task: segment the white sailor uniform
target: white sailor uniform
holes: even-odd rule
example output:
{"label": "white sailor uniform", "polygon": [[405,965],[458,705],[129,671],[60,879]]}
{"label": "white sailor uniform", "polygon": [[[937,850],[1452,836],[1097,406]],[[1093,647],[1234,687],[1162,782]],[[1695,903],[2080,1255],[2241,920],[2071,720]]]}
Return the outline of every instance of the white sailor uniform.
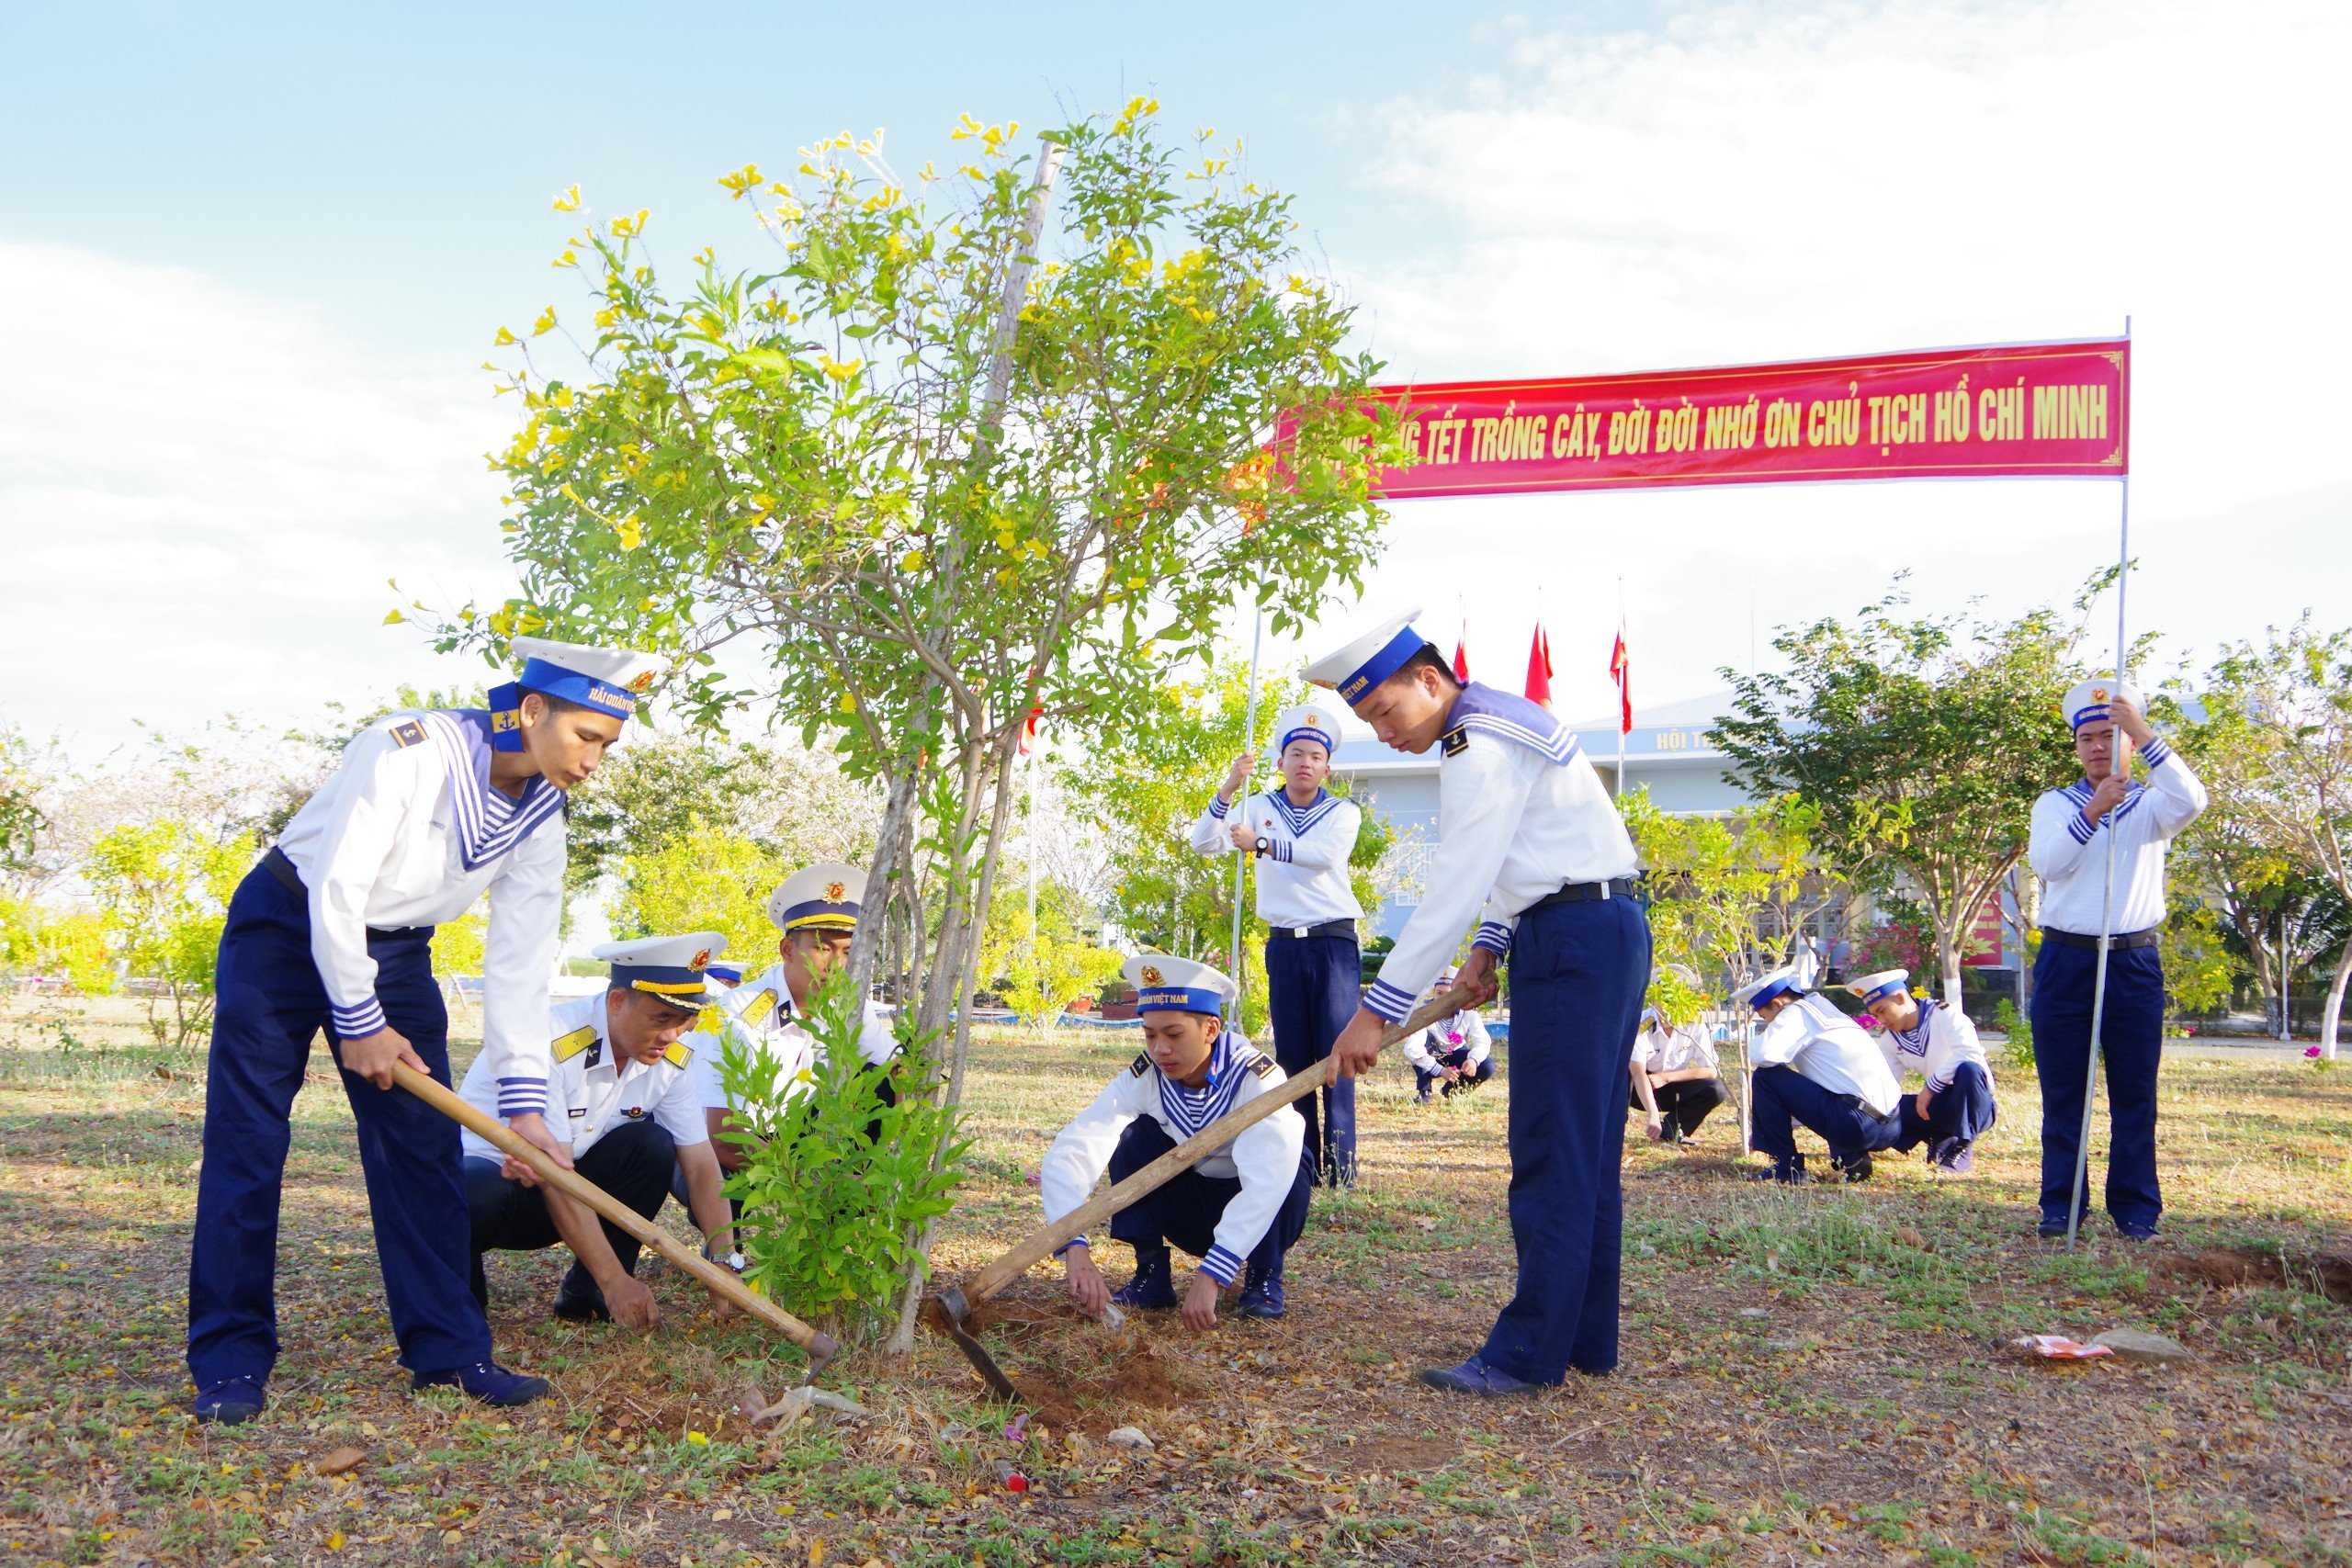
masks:
{"label": "white sailor uniform", "polygon": [[1713,1110],[1726,1101],[1729,1094],[1720,1076],[1720,1056],[1704,1029],[1696,1024],[1670,1025],[1652,1011],[1635,1038],[1630,1054],[1629,1071],[1663,1075],[1703,1066],[1707,1077],[1679,1080],[1651,1089],[1660,1117],[1680,1139],[1691,1136]]}
{"label": "white sailor uniform", "polygon": [[[2167,844],[2205,808],[2208,793],[2180,755],[2159,735],[2138,754],[2148,770],[2147,784],[2131,784],[2124,800],[2096,826],[2082,814],[2095,789],[2087,778],[2040,796],[2032,811],[2029,860],[2043,881],[2042,928],[2030,1010],[2043,1108],[2041,1215],[2045,1230],[2065,1228],[2079,1147],[2089,1064],[2090,1029],[2110,837],[2114,847],[2113,902],[2101,1026],[2111,1134],[2104,1197],[2109,1218],[2128,1235],[2152,1235],[2163,1208],[2155,1150],[2156,1089],[2165,1008],[2158,939],[2165,916],[2165,877]],[[2109,721],[2105,683],[2084,682],[2070,693],[2064,706],[2073,728]]]}
{"label": "white sailor uniform", "polygon": [[[1828,1144],[1834,1168],[1864,1171],[1868,1154],[1889,1147],[1900,1134],[1900,1087],[1883,1055],[1859,1025],[1823,996],[1801,992],[1755,1036],[1749,1055],[1753,1066],[1751,1145],[1772,1159],[1774,1173],[1792,1180],[1805,1167],[1794,1142],[1792,1123],[1804,1124]],[[1784,979],[1776,989],[1768,988],[1753,999],[1759,1006],[1793,988]]]}
{"label": "white sailor uniform", "polygon": [[[1416,1072],[1416,1098],[1427,1104],[1434,1089],[1449,1099],[1460,1089],[1465,1090],[1488,1081],[1494,1076],[1490,1035],[1481,1016],[1473,1009],[1454,1013],[1401,1043],[1406,1057]],[[1460,1076],[1451,1082],[1442,1077],[1446,1067],[1453,1067]]]}
{"label": "white sailor uniform", "polygon": [[1995,1125],[1996,1116],[1991,1066],[1973,1023],[1962,1011],[1934,998],[1916,998],[1920,1018],[1911,1029],[1883,1028],[1881,1040],[1889,1066],[1900,1084],[1908,1071],[1917,1070],[1930,1097],[1929,1113],[1920,1116],[1915,1096],[1905,1093],[1900,1109],[1903,1129],[1893,1147],[1902,1152],[1925,1142],[1939,1163],[1949,1158],[1948,1139],[1966,1145]]}
{"label": "white sailor uniform", "polygon": [[[1475,1381],[1489,1371],[1522,1383],[1559,1383],[1569,1367],[1599,1374],[1617,1362],[1623,1201],[1620,1172],[1629,1082],[1625,1066],[1652,962],[1647,919],[1631,895],[1638,861],[1625,826],[1573,734],[1535,704],[1473,682],[1460,690],[1441,735],[1439,842],[1425,881],[1426,893],[1363,1001],[1379,1017],[1397,1021],[1452,958],[1464,931],[1477,919],[1476,944],[1510,957],[1512,1011],[1509,1137],[1513,1170],[1509,1202],[1518,1261],[1518,1288],[1473,1361],[1457,1371]],[[1383,624],[1306,670],[1307,680],[1332,685],[1353,704],[1429,647],[1404,616]]]}
{"label": "white sailor uniform", "polygon": [[[1185,1172],[1111,1217],[1110,1235],[1136,1248],[1138,1258],[1173,1246],[1201,1258],[1201,1269],[1222,1285],[1231,1285],[1248,1263],[1280,1277],[1282,1257],[1303,1233],[1313,1186],[1302,1158],[1304,1121],[1294,1113],[1275,1111]],[[1114,1185],[1223,1115],[1287,1081],[1281,1067],[1228,1028],[1213,1047],[1206,1084],[1196,1090],[1164,1076],[1142,1053],[1058,1134],[1046,1156],[1039,1177],[1048,1224],[1082,1205],[1106,1171]]]}
{"label": "white sailor uniform", "polygon": [[[703,1109],[733,1111],[766,1135],[772,1135],[771,1120],[808,1090],[815,1074],[817,1043],[794,1007],[785,963],[780,962],[722,996],[716,1008],[722,1033],[697,1046],[693,1066],[694,1092]],[[773,1065],[777,1095],[772,1104],[747,1108],[727,1090],[722,1072],[725,1040],[730,1038]],[[870,1000],[865,1005],[858,1043],[860,1057],[876,1069],[887,1068],[899,1050],[889,1015]],[[887,1080],[878,1080],[887,1096]]]}

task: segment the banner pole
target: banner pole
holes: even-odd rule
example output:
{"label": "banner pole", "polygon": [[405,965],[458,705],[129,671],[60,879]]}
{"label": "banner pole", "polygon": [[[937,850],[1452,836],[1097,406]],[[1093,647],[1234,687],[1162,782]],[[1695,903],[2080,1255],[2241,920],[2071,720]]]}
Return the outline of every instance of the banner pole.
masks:
{"label": "banner pole", "polygon": [[[1246,976],[1241,958],[1245,869],[1250,855],[1237,849],[1234,859],[1233,904],[1228,972],[1236,987],[1236,1021],[1241,1018],[1240,999],[1246,995]],[[1256,608],[1249,676],[1244,739],[1244,751],[1254,750],[1257,739],[1255,728],[1260,689],[1261,653],[1264,618],[1262,605]],[[1249,785],[1246,779],[1237,803],[1246,797]]]}
{"label": "banner pole", "polygon": [[[2069,1255],[2076,1249],[2086,1190],[2098,1067],[2103,1047],[2103,1014],[2113,922],[2113,899],[2117,856],[2117,838],[2113,812],[2106,818],[2107,836],[2101,917],[2094,981],[2094,992],[2085,1077],[2083,1111],[2071,1190],[2065,1246]],[[2130,560],[2129,528],[2129,470],[2120,478],[2120,534],[2115,678],[2120,698],[2128,669],[2127,609]],[[2122,747],[2110,736],[2111,778],[2128,771]],[[2131,339],[2131,319],[2127,316],[2124,337]]]}

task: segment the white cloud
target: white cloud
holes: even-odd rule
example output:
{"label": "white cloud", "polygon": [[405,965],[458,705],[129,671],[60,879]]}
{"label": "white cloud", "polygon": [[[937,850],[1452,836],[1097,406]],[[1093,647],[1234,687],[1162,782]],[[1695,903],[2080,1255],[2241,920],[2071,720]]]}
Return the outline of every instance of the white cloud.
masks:
{"label": "white cloud", "polygon": [[121,739],[135,717],[177,725],[228,710],[284,719],[334,698],[372,699],[400,682],[481,679],[479,663],[433,655],[412,626],[382,626],[392,577],[428,600],[508,591],[493,524],[499,490],[481,459],[509,426],[470,367],[416,363],[361,346],[315,320],[179,269],[133,265],[73,249],[0,243],[0,543],[17,588],[0,625],[0,650],[13,668],[40,674],[12,682],[6,713],[32,729],[70,731],[79,746]]}
{"label": "white cloud", "polygon": [[[1373,315],[1376,345],[1403,377],[1577,373],[2103,333],[2135,315],[2133,502],[2145,571],[2134,594],[2177,644],[2208,646],[2314,603],[2340,616],[2352,552],[2344,534],[2334,383],[2352,337],[2335,299],[2346,233],[2335,162],[2352,124],[2337,73],[2352,44],[2352,11],[2308,3],[2240,6],[2098,0],[1976,5],[1899,0],[1882,5],[1729,6],[1688,16],[1650,35],[1521,38],[1495,74],[1452,96],[1389,105],[1374,189],[1428,214],[1389,254],[1334,258]],[[1851,608],[1908,565],[1921,603],[1944,605],[1978,592],[2004,609],[2060,598],[2114,552],[2114,486],[2005,483],[1783,489],[1407,504],[1372,598],[1423,602],[1450,628],[1458,596],[1491,621],[1489,666],[1518,679],[1540,583],[1561,658],[1593,671],[1570,705],[1602,712],[1611,697],[1601,669],[1623,575],[1651,699],[1705,690],[1716,665],[1747,663],[1750,598],[1764,638],[1775,624]],[[2269,524],[2222,523],[2263,499],[2278,502]]]}

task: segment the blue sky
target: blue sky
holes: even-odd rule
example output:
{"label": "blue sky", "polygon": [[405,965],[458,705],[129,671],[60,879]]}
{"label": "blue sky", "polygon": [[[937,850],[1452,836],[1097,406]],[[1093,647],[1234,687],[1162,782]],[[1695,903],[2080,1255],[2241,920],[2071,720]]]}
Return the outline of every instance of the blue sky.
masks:
{"label": "blue sky", "polygon": [[[325,700],[474,674],[381,623],[390,578],[441,602],[504,592],[486,451],[512,428],[477,367],[496,328],[577,297],[548,263],[570,226],[548,200],[575,180],[604,211],[651,208],[658,244],[748,253],[752,234],[713,179],[839,130],[884,130],[900,167],[940,152],[959,112],[1035,128],[1149,91],[1172,122],[1245,137],[1252,175],[1295,196],[1314,261],[1360,302],[1366,343],[1417,377],[1591,372],[2101,333],[2136,315],[2134,615],[2186,657],[2314,606],[2330,624],[2352,623],[2352,534],[2334,391],[2352,339],[2336,303],[2345,237],[2335,157],[2352,137],[2336,64],[2352,54],[2344,8],[2292,0],[2256,7],[2173,0],[1737,0],[1674,6],[997,7],[83,5],[0,9],[0,552],[30,593],[0,620],[0,657],[46,678],[14,683],[0,716],[101,750],[142,719],[312,718]],[[1415,503],[1400,508],[1364,610],[1421,601],[1435,636],[1466,615],[1481,672],[1517,672],[1540,604],[1576,712],[1609,705],[1603,665],[1623,581],[1642,702],[1701,694],[1776,625],[1852,609],[1907,568],[1922,604],[2012,610],[2061,598],[2113,553],[2117,495],[2107,484],[1910,484]]]}

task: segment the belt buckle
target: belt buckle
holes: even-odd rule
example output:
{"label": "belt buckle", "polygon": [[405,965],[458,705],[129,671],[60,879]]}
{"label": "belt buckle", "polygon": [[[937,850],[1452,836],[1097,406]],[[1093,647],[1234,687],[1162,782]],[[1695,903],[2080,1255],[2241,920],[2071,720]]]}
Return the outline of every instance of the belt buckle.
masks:
{"label": "belt buckle", "polygon": [[1303,940],[1308,937],[1311,928],[1304,925],[1294,928],[1294,938]]}

